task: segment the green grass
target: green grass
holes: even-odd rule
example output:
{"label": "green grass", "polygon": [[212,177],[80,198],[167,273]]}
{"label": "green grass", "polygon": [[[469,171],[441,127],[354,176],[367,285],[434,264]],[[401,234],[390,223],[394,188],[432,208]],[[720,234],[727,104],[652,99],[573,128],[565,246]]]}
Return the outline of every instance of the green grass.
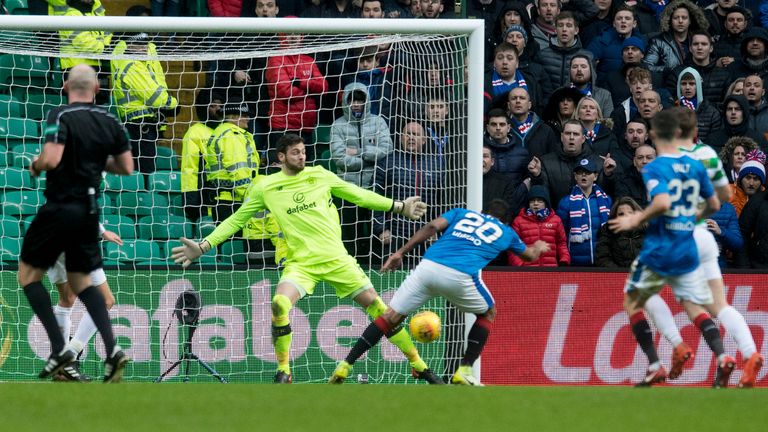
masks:
{"label": "green grass", "polygon": [[752,390],[660,387],[648,389],[625,387],[431,387],[423,385],[356,385],[331,386],[312,384],[284,386],[249,384],[124,384],[120,385],[3,383],[0,387],[0,430],[8,432],[33,431],[176,431],[365,431],[443,431],[447,432],[536,431],[574,432],[581,431],[718,431],[741,432],[768,430],[768,389]]}

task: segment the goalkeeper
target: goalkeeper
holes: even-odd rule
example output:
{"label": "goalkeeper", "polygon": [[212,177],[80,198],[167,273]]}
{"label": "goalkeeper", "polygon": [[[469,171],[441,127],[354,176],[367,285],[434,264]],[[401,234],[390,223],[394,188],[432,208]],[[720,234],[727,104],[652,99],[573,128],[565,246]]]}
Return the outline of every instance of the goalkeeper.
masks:
{"label": "goalkeeper", "polygon": [[[288,256],[272,302],[272,335],[278,366],[274,383],[292,383],[289,358],[292,335],[288,314],[299,298],[312,294],[317,283],[324,280],[334,286],[337,296],[342,298],[351,296],[375,320],[388,308],[374,289],[371,282],[353,257],[348,254],[342,242],[337,208],[332,203],[331,196],[335,196],[372,210],[395,212],[411,219],[420,219],[426,211],[426,205],[417,197],[410,197],[403,201],[395,201],[341,180],[334,174],[319,166],[305,168],[306,156],[304,143],[300,135],[286,134],[278,140],[276,148],[278,159],[282,165],[281,171],[266,177],[250,190],[242,207],[220,224],[212,233],[199,243],[181,237],[182,246],[172,249],[174,261],[186,267],[194,260],[242,229],[254,213],[268,209],[275,218],[288,245]],[[389,340],[403,352],[413,369],[414,376],[433,384],[444,383],[427,366],[421,358],[410,337],[400,325],[388,331]]]}

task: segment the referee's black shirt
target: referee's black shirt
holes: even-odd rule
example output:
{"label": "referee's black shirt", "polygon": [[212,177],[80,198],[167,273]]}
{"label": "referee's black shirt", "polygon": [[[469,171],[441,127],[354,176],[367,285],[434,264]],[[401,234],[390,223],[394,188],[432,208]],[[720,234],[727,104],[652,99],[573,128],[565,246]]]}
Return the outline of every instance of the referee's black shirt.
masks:
{"label": "referee's black shirt", "polygon": [[117,118],[102,107],[87,103],[73,103],[52,109],[48,115],[44,132],[46,143],[52,142],[65,146],[61,161],[55,169],[48,171],[45,194],[48,201],[63,202],[87,198],[89,188],[93,188],[98,196],[102,173],[109,155],[117,155],[130,150],[130,143],[127,132]]}

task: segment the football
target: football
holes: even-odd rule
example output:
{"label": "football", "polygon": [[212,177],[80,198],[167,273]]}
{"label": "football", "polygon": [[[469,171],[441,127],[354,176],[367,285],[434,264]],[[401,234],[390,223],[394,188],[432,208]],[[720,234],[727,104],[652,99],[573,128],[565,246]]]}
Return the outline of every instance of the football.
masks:
{"label": "football", "polygon": [[422,343],[428,343],[434,341],[440,336],[441,330],[441,321],[438,315],[431,311],[422,311],[411,318],[409,326],[410,332],[414,339]]}

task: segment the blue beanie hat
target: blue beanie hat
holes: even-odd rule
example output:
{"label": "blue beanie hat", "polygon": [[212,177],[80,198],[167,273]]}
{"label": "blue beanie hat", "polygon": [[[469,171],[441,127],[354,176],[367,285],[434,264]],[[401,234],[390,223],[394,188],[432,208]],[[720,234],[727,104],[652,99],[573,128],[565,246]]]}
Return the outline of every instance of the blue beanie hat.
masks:
{"label": "blue beanie hat", "polygon": [[513,32],[517,32],[521,33],[527,45],[528,39],[528,35],[524,27],[518,24],[514,24],[510,26],[506,30],[505,34],[505,38],[507,37],[506,36]]}
{"label": "blue beanie hat", "polygon": [[623,42],[622,46],[622,50],[629,46],[633,46],[639,48],[644,54],[646,51],[646,45],[645,41],[641,38],[636,36],[631,36],[626,38]]}

